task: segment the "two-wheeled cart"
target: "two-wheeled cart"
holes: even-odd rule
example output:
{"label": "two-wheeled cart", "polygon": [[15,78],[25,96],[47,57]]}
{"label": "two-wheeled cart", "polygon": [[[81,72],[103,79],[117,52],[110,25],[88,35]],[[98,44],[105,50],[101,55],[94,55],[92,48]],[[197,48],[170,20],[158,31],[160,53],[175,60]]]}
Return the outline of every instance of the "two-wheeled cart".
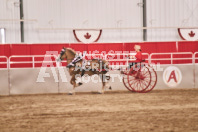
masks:
{"label": "two-wheeled cart", "polygon": [[153,67],[144,63],[145,62],[141,62],[136,64],[130,68],[122,71],[123,77],[123,83],[128,90],[134,92],[145,93],[151,91],[155,86],[157,82],[157,76],[156,72]]}

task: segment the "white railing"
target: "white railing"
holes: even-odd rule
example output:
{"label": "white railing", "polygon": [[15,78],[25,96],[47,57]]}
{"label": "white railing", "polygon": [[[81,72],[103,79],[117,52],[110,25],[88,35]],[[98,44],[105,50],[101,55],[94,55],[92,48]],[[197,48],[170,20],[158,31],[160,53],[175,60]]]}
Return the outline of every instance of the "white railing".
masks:
{"label": "white railing", "polygon": [[[0,56],[0,58],[6,59],[5,63],[1,61],[0,64],[6,64],[7,66],[7,68],[12,68],[12,65],[15,64],[31,64],[34,69],[36,64],[51,63],[56,63],[57,68],[60,65],[56,62],[57,56],[55,55],[28,55],[24,56],[18,55],[16,56],[11,56],[8,58],[5,56]],[[168,60],[172,63],[169,64],[173,64],[173,61],[176,60],[191,60],[193,64],[194,63],[197,62],[194,60],[198,60],[198,56],[197,58],[198,52],[195,52],[194,54],[191,52],[178,52],[174,53],[151,53],[150,55],[147,53],[143,53],[144,56],[148,56],[144,58],[150,63],[153,61],[163,61]],[[108,60],[110,62],[126,62],[124,66],[128,65],[129,61],[134,61],[134,59],[130,59],[126,56],[135,55],[135,53],[120,53],[118,54],[86,54],[86,56],[89,60],[89,57],[104,59]],[[190,55],[190,57],[186,57],[182,58],[174,57],[174,55]],[[15,59],[19,59],[22,58],[30,58],[30,61],[16,60],[12,60]],[[158,56],[162,55],[169,55],[170,57],[159,58],[156,56]],[[39,58],[43,58],[43,60],[36,60]],[[44,57],[49,57],[50,59],[49,60]],[[67,62],[68,61],[64,60],[63,63]],[[53,57],[54,60],[52,60],[51,56],[52,57]],[[107,57],[110,56],[112,57]],[[120,54],[120,58],[119,56]],[[121,64],[120,66],[122,66]],[[113,57],[114,56],[116,57]]]}
{"label": "white railing", "polygon": [[[126,64],[125,65],[121,65],[119,64],[120,67],[128,66],[129,65],[129,61],[135,61],[135,59],[130,59],[129,56],[133,56],[137,53],[133,52],[135,53],[126,53],[112,54],[106,54],[105,56],[105,60],[108,60],[110,62],[126,62]],[[149,60],[149,54],[147,53],[142,53],[143,56],[145,56],[146,54],[147,58],[146,56],[145,60]],[[114,56],[119,57],[115,59],[112,57],[110,58],[112,59],[108,59],[108,56]]]}
{"label": "white railing", "polygon": [[93,57],[100,59],[98,58],[103,59],[105,58],[105,55],[101,54],[86,54],[85,57],[89,58],[87,59],[92,59],[92,57]]}
{"label": "white railing", "polygon": [[9,62],[7,57],[5,56],[0,56],[0,59],[6,59],[6,61],[2,62],[0,60],[0,65],[3,64],[3,65],[6,64],[6,68],[8,68]]}
{"label": "white railing", "polygon": [[[149,59],[149,63],[152,63],[153,60],[157,61],[161,61],[168,60],[172,63],[170,64],[173,64],[173,61],[176,60],[191,60],[193,64],[194,56],[193,58],[193,53],[191,52],[176,52],[174,53],[151,53]],[[163,58],[159,58],[155,57],[156,58],[152,57],[155,55],[170,55],[170,57]],[[191,55],[191,57],[179,58],[178,57],[174,58],[173,55]]]}
{"label": "white railing", "polygon": [[198,57],[197,58],[196,55],[198,56],[198,51],[197,53],[196,51],[193,55],[194,60],[193,58],[194,62],[192,63],[196,63],[196,60],[198,60]]}
{"label": "white railing", "polygon": [[[113,30],[128,29],[141,29],[139,30],[146,29],[174,29],[183,28],[190,29],[188,28],[193,29],[198,27],[184,27],[170,26],[169,27],[167,26],[165,27],[124,27],[110,28],[106,27],[96,28],[93,29],[97,30],[101,30],[99,29],[108,30]],[[38,27],[37,30],[73,30],[73,28],[68,28],[56,27],[50,28],[42,27]],[[81,31],[83,29],[86,30],[87,30],[87,28],[80,28]],[[35,21],[37,20],[35,19],[31,19]],[[79,30],[79,29],[75,28],[78,30]],[[92,29],[94,28],[89,28]]]}
{"label": "white railing", "polygon": [[[53,55],[30,55],[22,56],[16,55],[18,56],[10,56],[9,59],[9,68],[11,68],[11,65],[14,64],[32,64],[32,68],[35,68],[35,64],[51,63],[56,63],[57,56]],[[14,58],[30,58],[33,60],[29,61],[15,61],[17,60],[14,61],[10,60]],[[49,60],[49,61],[44,59],[43,61],[36,61],[35,58],[45,58],[46,57],[50,57],[48,58],[54,57],[55,61],[51,60]]]}

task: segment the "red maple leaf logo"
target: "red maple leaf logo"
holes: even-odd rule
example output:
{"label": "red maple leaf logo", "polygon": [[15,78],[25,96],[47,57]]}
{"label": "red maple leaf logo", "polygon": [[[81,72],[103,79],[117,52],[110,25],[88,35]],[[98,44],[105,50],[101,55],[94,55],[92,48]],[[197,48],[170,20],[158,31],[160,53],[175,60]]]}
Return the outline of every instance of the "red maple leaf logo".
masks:
{"label": "red maple leaf logo", "polygon": [[87,39],[89,39],[91,36],[88,32],[83,36]]}
{"label": "red maple leaf logo", "polygon": [[194,37],[195,33],[192,31],[189,33],[188,33],[190,37]]}

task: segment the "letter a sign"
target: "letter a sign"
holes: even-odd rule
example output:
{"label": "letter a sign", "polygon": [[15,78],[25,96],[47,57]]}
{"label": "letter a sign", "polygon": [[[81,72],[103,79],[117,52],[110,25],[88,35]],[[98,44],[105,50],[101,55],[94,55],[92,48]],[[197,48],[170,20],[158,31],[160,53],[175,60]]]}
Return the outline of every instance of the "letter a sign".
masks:
{"label": "letter a sign", "polygon": [[179,85],[177,84],[180,84],[182,79],[182,75],[181,72],[177,67],[173,66],[168,66],[170,67],[167,67],[163,73],[163,77],[164,83],[170,87],[175,87]]}
{"label": "letter a sign", "polygon": [[177,84],[176,74],[175,76],[175,71],[174,69],[171,73],[167,82],[170,82],[171,79],[175,79],[174,80]]}

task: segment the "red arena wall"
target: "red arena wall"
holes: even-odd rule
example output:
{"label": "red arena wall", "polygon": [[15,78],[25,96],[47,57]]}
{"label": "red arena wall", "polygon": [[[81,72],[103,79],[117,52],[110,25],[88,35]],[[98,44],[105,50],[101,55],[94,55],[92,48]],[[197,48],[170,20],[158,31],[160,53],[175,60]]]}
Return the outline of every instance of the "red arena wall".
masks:
{"label": "red arena wall", "polygon": [[[104,50],[107,54],[109,51],[134,51],[134,45],[137,44],[141,45],[143,54],[144,53],[149,53],[147,54],[156,53],[164,53],[187,52],[191,52],[193,53],[198,52],[198,41],[183,41],[179,42],[142,42],[122,43],[97,43],[87,44],[71,43],[73,44],[65,43],[61,43],[41,44],[38,43],[34,44],[1,44],[0,47],[0,56],[6,56],[8,59],[10,56],[19,55],[45,55],[47,50],[48,51],[58,51],[58,54],[62,48],[63,47],[69,47],[74,49],[74,50],[82,52],[82,51],[86,51],[89,53],[94,51],[98,51],[98,53],[104,52]],[[192,61],[186,60],[182,61],[175,61],[175,63],[192,63]],[[31,58],[21,58],[22,61],[31,61]],[[188,57],[188,55],[182,54],[180,55],[175,56],[177,57]],[[19,64],[24,66],[25,67],[31,67],[31,64]],[[169,57],[165,55],[162,56],[158,55],[157,58],[158,58]],[[1,57],[0,61],[4,61]],[[4,65],[0,65],[0,67],[4,67]],[[19,66],[17,63],[15,67]]]}
{"label": "red arena wall", "polygon": [[137,44],[141,45],[142,51],[142,52],[149,53],[159,53],[178,52],[190,52],[195,53],[193,52],[198,52],[198,41],[192,41],[194,42],[188,41],[182,41],[180,42],[146,42],[126,43],[102,43],[84,44],[74,43],[70,44],[68,43],[64,43],[58,44],[60,43],[48,44],[1,44],[0,47],[0,56],[6,56],[8,57],[14,55],[43,55],[48,51],[60,51],[62,47],[69,47],[74,49],[77,51],[85,51],[89,52],[97,50],[99,53],[103,51],[109,52],[110,51],[134,51],[134,45]]}

